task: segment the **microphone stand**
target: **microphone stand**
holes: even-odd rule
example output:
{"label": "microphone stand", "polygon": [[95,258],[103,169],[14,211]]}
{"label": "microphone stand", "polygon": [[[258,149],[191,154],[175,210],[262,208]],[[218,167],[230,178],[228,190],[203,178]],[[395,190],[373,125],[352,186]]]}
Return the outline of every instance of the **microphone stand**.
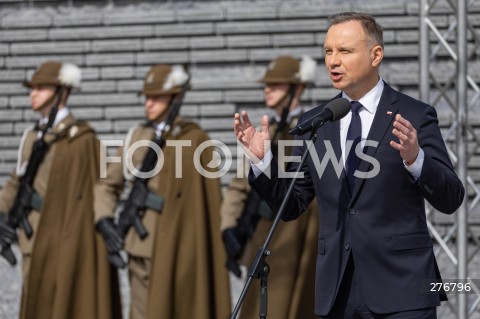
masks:
{"label": "microphone stand", "polygon": [[285,209],[287,201],[290,197],[299,174],[309,153],[310,147],[315,143],[317,136],[316,130],[325,123],[320,120],[318,121],[313,121],[311,125],[312,131],[308,140],[312,142],[307,148],[302,157],[294,176],[291,181],[286,194],[284,198],[277,214],[269,231],[263,246],[259,248],[247,274],[247,279],[240,296],[231,315],[230,319],[236,319],[246,295],[254,279],[260,279],[259,312],[259,319],[266,319],[267,315],[267,304],[268,295],[267,291],[268,275],[270,271],[270,267],[266,262],[266,257],[270,256],[271,253],[268,246],[272,238]]}

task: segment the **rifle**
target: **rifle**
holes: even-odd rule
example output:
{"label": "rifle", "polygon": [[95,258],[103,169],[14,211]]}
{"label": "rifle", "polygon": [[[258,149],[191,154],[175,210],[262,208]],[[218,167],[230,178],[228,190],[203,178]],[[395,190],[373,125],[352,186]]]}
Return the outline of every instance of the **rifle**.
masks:
{"label": "rifle", "polygon": [[[141,221],[146,208],[151,208],[158,212],[162,211],[163,203],[163,198],[152,193],[148,189],[147,185],[149,178],[136,178],[133,184],[132,189],[127,200],[124,205],[119,217],[117,229],[122,237],[125,237],[129,229],[133,226],[141,239],[143,239],[148,236],[148,232],[145,228]],[[166,142],[166,136],[170,131],[174,121],[178,115],[186,91],[189,85],[190,76],[182,86],[181,92],[177,94],[171,103],[164,128],[159,137],[156,137],[151,141],[163,149]],[[158,157],[156,151],[150,146],[139,171],[146,172],[153,170],[157,163]]]}
{"label": "rifle", "polygon": [[[34,189],[33,185],[38,169],[50,147],[51,143],[46,143],[44,139],[47,130],[52,126],[56,116],[60,99],[50,112],[48,123],[41,130],[41,137],[34,142],[30,158],[25,173],[19,178],[20,185],[13,205],[8,214],[7,225],[14,229],[21,227],[24,231],[29,240],[33,234],[33,230],[28,220],[28,216],[32,208],[40,211],[42,201]],[[12,266],[17,262],[9,244],[2,247],[1,254]],[[64,91],[60,88],[59,92],[60,94]]]}

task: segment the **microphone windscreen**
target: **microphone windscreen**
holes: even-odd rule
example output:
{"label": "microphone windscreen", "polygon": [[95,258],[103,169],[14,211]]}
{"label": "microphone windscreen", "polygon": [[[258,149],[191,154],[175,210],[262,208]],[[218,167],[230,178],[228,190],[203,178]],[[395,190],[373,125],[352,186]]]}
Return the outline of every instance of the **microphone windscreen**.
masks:
{"label": "microphone windscreen", "polygon": [[349,113],[351,109],[351,105],[350,103],[347,99],[343,98],[339,98],[332,101],[325,106],[325,109],[329,109],[332,112],[333,116],[332,118],[332,122],[336,121],[342,118],[348,114]]}

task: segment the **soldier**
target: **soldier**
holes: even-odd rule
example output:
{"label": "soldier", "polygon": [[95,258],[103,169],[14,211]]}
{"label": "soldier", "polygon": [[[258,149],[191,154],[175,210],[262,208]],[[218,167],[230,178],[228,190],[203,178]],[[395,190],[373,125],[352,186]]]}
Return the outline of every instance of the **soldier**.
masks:
{"label": "soldier", "polygon": [[[130,130],[118,154],[122,154],[122,163],[109,163],[106,178],[101,178],[95,188],[95,211],[99,229],[107,228],[105,239],[111,253],[110,260],[120,268],[123,262],[117,254],[123,246],[122,238],[125,234],[125,249],[128,254],[128,264],[131,292],[130,318],[221,319],[228,317],[230,309],[230,298],[227,272],[223,265],[225,257],[219,230],[220,224],[219,210],[221,201],[219,178],[205,178],[194,166],[194,153],[198,146],[208,140],[208,135],[197,125],[178,116],[178,111],[188,84],[189,76],[182,66],[156,65],[146,74],[142,94],[146,97],[145,106],[147,122]],[[132,190],[120,213],[118,224],[119,236],[115,236],[112,219],[120,195],[123,191],[125,180]],[[198,159],[204,168],[213,158],[212,148],[207,148]],[[152,156],[154,148],[161,149],[160,155]],[[136,147],[143,143],[153,143],[146,147]],[[140,173],[152,172],[152,176]],[[156,164],[160,169],[155,172]]]}
{"label": "soldier", "polygon": [[15,256],[11,253],[10,246],[17,238],[17,226],[21,226],[18,232],[18,243],[22,254],[23,272],[23,283],[20,319],[121,318],[121,313],[116,273],[106,260],[107,254],[100,235],[96,233],[93,222],[93,186],[99,175],[99,142],[93,129],[85,123],[75,119],[66,104],[72,88],[79,86],[81,75],[80,69],[72,64],[50,61],[41,65],[30,80],[23,84],[30,89],[31,108],[42,117],[35,127],[27,128],[22,137],[16,169],[4,186],[0,195],[0,234],[2,245],[2,255],[12,264],[16,263]]}
{"label": "soldier", "polygon": [[[308,211],[295,223],[280,222],[269,247],[272,253],[266,262],[271,266],[268,282],[268,317],[280,319],[314,318],[314,297],[315,265],[318,224],[316,205],[311,205]],[[238,278],[242,274],[237,263],[241,260],[247,267],[253,261],[258,247],[262,246],[274,219],[274,214],[260,196],[249,187],[247,178],[233,178],[227,189],[221,208],[222,221],[221,226],[223,240],[228,257],[227,266]],[[293,139],[286,133],[294,127],[303,111],[300,105],[301,96],[307,84],[312,83],[315,75],[316,64],[310,57],[304,57],[301,62],[290,56],[279,56],[271,62],[264,76],[260,81],[265,84],[264,88],[265,106],[275,111],[276,117],[270,119],[270,134],[272,138],[272,148],[276,154],[278,141]],[[246,297],[241,309],[240,318],[254,318],[258,316],[259,300],[259,283],[255,281]],[[285,148],[285,155],[289,155],[290,150]]]}

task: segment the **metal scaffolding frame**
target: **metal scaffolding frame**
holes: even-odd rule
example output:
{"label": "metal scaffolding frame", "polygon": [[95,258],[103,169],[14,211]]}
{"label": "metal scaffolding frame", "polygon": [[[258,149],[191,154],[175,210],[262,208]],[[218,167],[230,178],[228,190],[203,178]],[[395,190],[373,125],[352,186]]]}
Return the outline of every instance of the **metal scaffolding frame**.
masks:
{"label": "metal scaffolding frame", "polygon": [[[439,218],[445,220],[433,207],[427,205],[428,227],[439,247],[435,252],[437,256],[445,254],[451,262],[456,271],[456,280],[465,279],[472,283],[472,290],[478,294],[461,294],[451,295],[448,304],[453,314],[459,319],[466,319],[480,311],[480,288],[477,282],[472,282],[469,273],[469,265],[474,256],[480,249],[480,241],[478,237],[472,230],[469,219],[474,212],[478,212],[480,197],[480,185],[477,185],[468,170],[468,164],[474,154],[480,147],[480,139],[476,134],[469,120],[468,114],[471,109],[478,106],[480,90],[474,80],[468,73],[467,63],[474,57],[475,50],[468,52],[468,46],[480,47],[480,37],[468,20],[468,8],[473,5],[474,1],[460,0],[421,0],[419,9],[420,25],[420,99],[434,106],[444,103],[448,105],[453,115],[443,136],[447,143],[447,147],[456,168],[459,177],[465,186],[467,195],[465,200],[455,215],[446,223],[438,223]],[[432,66],[454,62],[454,69],[451,75],[437,73]],[[448,15],[448,26],[436,27],[434,16]],[[448,95],[454,91],[455,99]],[[469,250],[468,246],[476,248]]]}

